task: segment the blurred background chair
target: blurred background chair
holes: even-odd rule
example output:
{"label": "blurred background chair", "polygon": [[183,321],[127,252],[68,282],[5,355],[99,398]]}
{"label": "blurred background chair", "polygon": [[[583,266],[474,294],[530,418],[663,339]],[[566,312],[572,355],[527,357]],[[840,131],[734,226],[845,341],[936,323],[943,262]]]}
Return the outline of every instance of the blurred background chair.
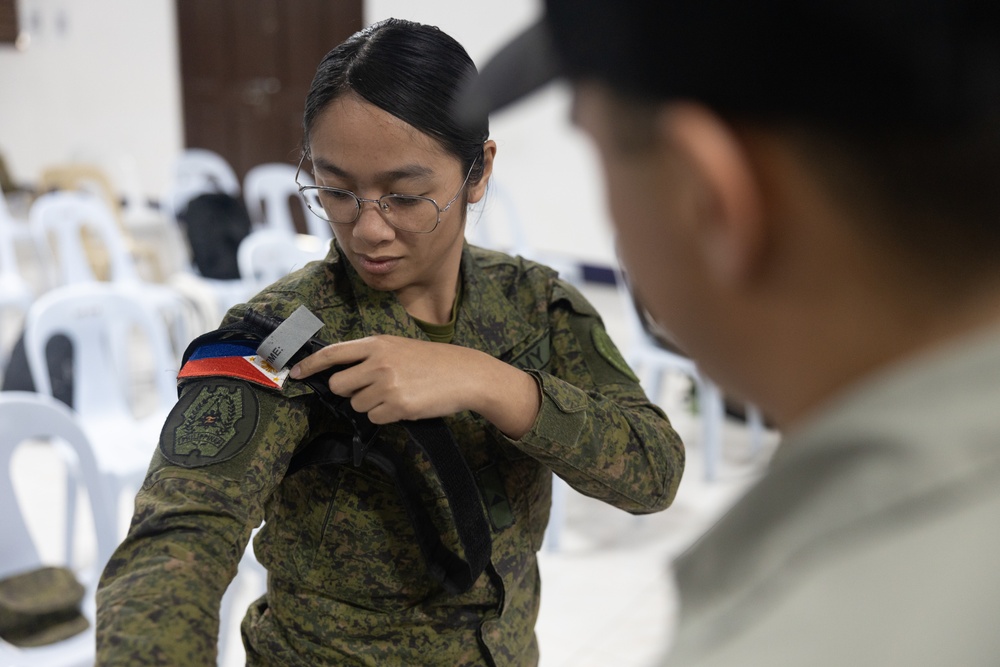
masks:
{"label": "blurred background chair", "polygon": [[238,250],[238,263],[242,280],[246,283],[251,294],[256,292],[296,269],[301,268],[308,262],[324,258],[329,248],[329,239],[324,239],[310,235],[290,234],[284,231],[267,228],[251,232],[241,243]]}
{"label": "blurred background chair", "polygon": [[119,227],[104,202],[92,193],[81,191],[56,191],[41,195],[30,207],[30,224],[34,232],[53,252],[48,262],[51,284],[61,286],[106,280],[137,293],[141,299],[156,309],[170,328],[170,340],[178,357],[191,339],[215,324],[180,292],[164,285],[143,280],[137,270],[133,256],[128,249]]}
{"label": "blurred background chair", "polygon": [[103,202],[139,272],[146,279],[153,279],[161,275],[162,260],[160,250],[156,245],[134,237],[125,213],[133,214],[135,206],[127,202],[123,191],[105,169],[95,163],[83,161],[75,161],[65,163],[50,165],[42,170],[36,187],[38,192],[43,193],[56,191],[87,192],[95,195]]}
{"label": "blurred background chair", "polygon": [[169,188],[161,203],[175,220],[184,211],[189,201],[200,194],[212,192],[221,192],[239,197],[241,192],[240,182],[231,165],[219,154],[207,149],[199,148],[189,148],[182,151],[174,160]]}
{"label": "blurred background chair", "polygon": [[[160,204],[163,211],[181,231],[190,251],[189,260],[194,260],[195,250],[191,241],[191,230],[185,221],[190,203],[201,195],[224,194],[238,201],[240,206],[244,206],[239,179],[231,165],[219,154],[204,148],[188,148],[180,152],[174,159],[169,184]],[[207,277],[199,272],[195,261],[189,261],[185,271],[174,273],[167,282],[197,307],[207,329],[215,328],[228,308],[249,298],[244,282],[237,277],[226,279]]]}
{"label": "blurred background chair", "polygon": [[[83,429],[91,441],[96,462],[113,502],[119,507],[123,492],[134,492],[141,485],[159,438],[159,433],[167,415],[177,399],[176,382],[178,362],[165,325],[135,291],[109,283],[80,283],[51,290],[33,303],[29,311],[25,328],[24,345],[31,377],[37,392],[50,396],[54,393],[49,375],[66,371],[50,367],[46,353],[47,344],[56,335],[66,336],[71,347],[71,404]],[[67,514],[75,516],[75,494],[69,494]]]}
{"label": "blurred background chair", "polygon": [[[91,625],[87,631],[54,644],[30,648],[15,647],[0,639],[0,664],[12,667],[68,667],[94,664],[95,591],[101,571],[117,545],[116,516],[104,488],[104,480],[98,472],[88,439],[71,410],[51,397],[25,392],[0,392],[0,536],[0,577],[5,577],[49,565],[63,565],[72,569],[85,589],[81,612]],[[90,509],[89,525],[93,527],[91,538],[95,552],[88,558],[77,558],[71,544],[66,550],[66,559],[61,561],[45,556],[30,528],[13,479],[15,454],[22,446],[37,445],[46,440],[73,456],[76,473],[86,492]],[[58,530],[58,518],[40,516],[34,527],[47,531]],[[65,492],[77,494],[76,483]],[[65,522],[74,521],[75,517],[66,516]]]}
{"label": "blurred background chair", "polygon": [[28,309],[34,297],[33,290],[19,269],[15,241],[15,222],[9,214],[5,197],[0,196],[0,382],[2,380],[11,351],[20,332]]}
{"label": "blurred background chair", "polygon": [[[257,165],[248,170],[243,181],[243,196],[255,230],[266,229],[280,230],[292,234],[298,233],[299,229],[293,216],[293,209],[301,212],[305,227],[304,231],[311,235],[327,239],[332,238],[332,231],[329,223],[310,213],[304,199],[300,196],[295,181],[296,166],[284,163],[272,162]],[[312,180],[308,173],[303,172],[298,176],[303,185],[312,184]]]}
{"label": "blurred background chair", "polygon": [[47,241],[53,254],[52,260],[47,263],[50,271],[50,283],[54,285],[96,280],[139,281],[139,275],[132,256],[111,211],[98,195],[84,191],[61,190],[46,193],[38,197],[30,207],[30,225],[37,236]]}

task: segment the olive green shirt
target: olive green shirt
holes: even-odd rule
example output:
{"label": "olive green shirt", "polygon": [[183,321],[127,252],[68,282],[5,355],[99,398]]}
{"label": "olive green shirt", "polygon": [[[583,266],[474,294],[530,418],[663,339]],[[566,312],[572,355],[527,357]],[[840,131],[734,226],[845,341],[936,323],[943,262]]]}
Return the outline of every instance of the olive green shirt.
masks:
{"label": "olive green shirt", "polygon": [[[480,416],[467,411],[444,418],[482,487],[484,506],[493,522],[492,575],[485,572],[465,594],[448,594],[430,578],[407,514],[391,482],[375,468],[331,465],[313,466],[285,475],[295,449],[319,433],[342,433],[350,427],[323,408],[305,384],[289,380],[280,392],[231,378],[203,378],[182,383],[181,398],[163,433],[137,504],[129,533],[106,567],[98,594],[97,649],[99,665],[214,665],[220,600],[234,574],[252,530],[264,521],[253,545],[258,559],[269,572],[267,593],[250,608],[242,627],[249,665],[533,665],[539,658],[533,630],[541,594],[536,559],[548,519],[553,471],[581,492],[634,513],[655,512],[671,504],[683,470],[684,448],[663,412],[649,401],[609,339],[598,314],[579,293],[542,265],[467,246],[462,257],[462,298],[458,308],[453,344],[478,349],[526,370],[537,380],[543,400],[534,427],[519,441],[507,438]],[[331,254],[272,285],[250,302],[263,313],[284,318],[303,303],[326,324],[317,336],[329,343],[381,333],[427,340],[393,294],[368,288],[333,244]],[[378,436],[403,453],[424,487],[424,500],[450,549],[460,551],[442,490],[427,461],[398,425],[387,425]],[[228,427],[210,448],[198,444],[221,419]],[[244,307],[235,307],[226,321],[241,317]]]}

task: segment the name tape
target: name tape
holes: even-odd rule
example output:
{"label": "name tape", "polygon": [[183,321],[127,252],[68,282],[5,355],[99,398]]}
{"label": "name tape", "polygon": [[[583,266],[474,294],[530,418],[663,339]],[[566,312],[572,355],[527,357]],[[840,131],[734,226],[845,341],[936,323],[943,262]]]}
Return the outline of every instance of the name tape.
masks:
{"label": "name tape", "polygon": [[323,327],[323,322],[303,305],[300,306],[265,339],[257,349],[257,353],[262,357],[265,362],[275,369],[283,369],[290,359],[311,337]]}

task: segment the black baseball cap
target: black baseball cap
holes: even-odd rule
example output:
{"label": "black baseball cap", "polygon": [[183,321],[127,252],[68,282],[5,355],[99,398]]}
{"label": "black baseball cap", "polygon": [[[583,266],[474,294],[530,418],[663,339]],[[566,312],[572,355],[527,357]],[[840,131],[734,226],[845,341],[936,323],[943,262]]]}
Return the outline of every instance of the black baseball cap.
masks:
{"label": "black baseball cap", "polygon": [[604,82],[621,94],[645,100],[692,99],[723,113],[746,119],[790,119],[879,130],[904,126],[945,127],[978,122],[996,122],[1000,113],[1000,3],[995,0],[546,0],[544,16],[492,57],[459,96],[457,112],[466,119],[477,119],[503,108],[558,77]]}

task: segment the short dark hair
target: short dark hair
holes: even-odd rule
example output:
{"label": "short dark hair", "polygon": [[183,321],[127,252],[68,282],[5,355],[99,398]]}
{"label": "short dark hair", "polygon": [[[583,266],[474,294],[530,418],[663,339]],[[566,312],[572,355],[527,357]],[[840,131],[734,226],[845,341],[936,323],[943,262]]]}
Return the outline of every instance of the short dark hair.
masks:
{"label": "short dark hair", "polygon": [[304,118],[304,150],[308,151],[309,135],[316,118],[329,103],[347,93],[353,92],[368,102],[438,140],[446,150],[460,160],[465,171],[475,166],[468,183],[478,183],[483,173],[483,145],[490,135],[487,119],[473,126],[458,122],[452,112],[453,102],[463,82],[476,74],[475,65],[464,48],[454,39],[436,27],[399,19],[387,19],[361,30],[330,51],[319,64],[306,99]]}

